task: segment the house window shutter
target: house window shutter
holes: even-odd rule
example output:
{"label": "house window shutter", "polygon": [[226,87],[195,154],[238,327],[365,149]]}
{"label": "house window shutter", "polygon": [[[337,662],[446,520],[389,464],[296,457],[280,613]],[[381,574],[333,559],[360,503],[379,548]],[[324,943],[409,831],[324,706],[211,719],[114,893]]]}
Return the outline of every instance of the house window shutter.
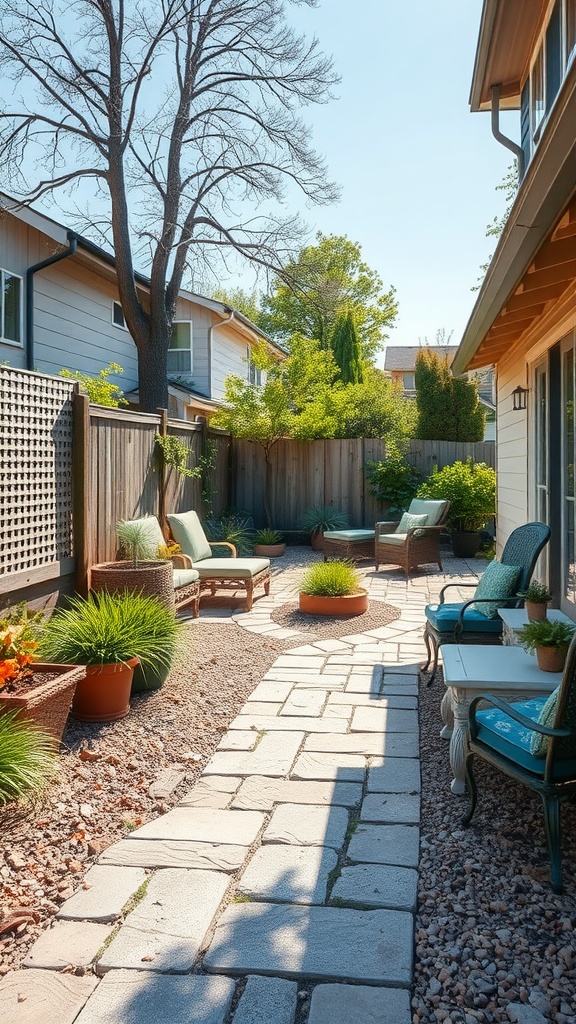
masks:
{"label": "house window shutter", "polygon": [[561,5],[560,0],[556,0],[546,32],[545,46],[546,58],[545,74],[546,78],[546,114],[550,111],[558,93],[560,86],[562,74],[562,42],[561,19]]}

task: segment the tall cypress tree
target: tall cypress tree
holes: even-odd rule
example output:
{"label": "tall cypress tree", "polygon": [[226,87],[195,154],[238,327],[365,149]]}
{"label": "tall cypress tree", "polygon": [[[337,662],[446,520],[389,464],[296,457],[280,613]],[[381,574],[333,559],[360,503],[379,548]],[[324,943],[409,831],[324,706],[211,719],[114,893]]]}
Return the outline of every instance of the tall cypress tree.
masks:
{"label": "tall cypress tree", "polygon": [[336,320],[330,343],[334,356],[339,368],[341,381],[346,384],[363,382],[363,375],[359,340],[352,312],[348,310],[347,312],[339,315]]}
{"label": "tall cypress tree", "polygon": [[479,441],[484,438],[485,414],[479,402],[477,383],[473,378],[452,376],[446,355],[442,358],[431,348],[423,348],[418,354],[415,367],[416,400],[418,412],[418,422],[415,436],[420,439],[466,441]]}

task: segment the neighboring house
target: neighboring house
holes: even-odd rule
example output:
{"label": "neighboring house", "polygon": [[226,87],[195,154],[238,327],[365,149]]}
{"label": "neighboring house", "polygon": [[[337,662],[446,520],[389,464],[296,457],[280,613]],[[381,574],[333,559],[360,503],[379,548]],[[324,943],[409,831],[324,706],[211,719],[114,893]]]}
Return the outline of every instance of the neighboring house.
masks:
{"label": "neighboring house", "polygon": [[[137,351],[125,324],[118,293],[114,257],[78,234],[30,208],[20,208],[8,197],[0,195],[0,361],[17,368],[35,369],[56,375],[63,367],[95,375],[112,361],[124,367],[124,375],[113,379],[133,400],[137,394]],[[244,316],[223,303],[181,289],[179,296],[171,346],[168,356],[168,373],[170,384],[170,416],[186,419],[215,412],[223,397],[225,376],[232,372],[257,382],[258,374],[249,358],[253,347],[264,341],[278,356],[286,354]],[[145,303],[149,285],[147,277],[138,274],[135,281]]]}
{"label": "neighboring house", "polygon": [[[384,371],[388,373],[392,380],[401,384],[406,398],[416,398],[415,377],[415,366],[417,357],[423,346],[398,346],[388,345],[385,350]],[[492,370],[484,368],[474,375],[478,377],[478,393],[481,404],[485,407],[486,421],[484,440],[495,440],[495,415],[494,382]],[[450,367],[458,349],[457,345],[447,345],[441,346],[435,345],[431,348],[442,358],[447,358]]]}
{"label": "neighboring house", "polygon": [[576,0],[484,0],[471,95],[472,111],[491,110],[498,138],[498,106],[519,110],[520,187],[452,366],[456,373],[493,363],[498,375],[497,426],[498,450],[498,548],[516,526],[535,518],[549,523],[553,534],[547,552],[549,584],[562,609],[576,619],[575,497],[574,482],[575,431],[576,299]]}

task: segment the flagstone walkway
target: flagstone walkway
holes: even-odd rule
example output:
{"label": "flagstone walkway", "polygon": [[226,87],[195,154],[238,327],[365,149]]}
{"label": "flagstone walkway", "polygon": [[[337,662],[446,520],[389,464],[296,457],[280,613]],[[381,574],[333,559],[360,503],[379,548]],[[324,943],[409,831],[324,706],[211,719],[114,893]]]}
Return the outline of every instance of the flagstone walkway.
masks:
{"label": "flagstone walkway", "polygon": [[[287,1024],[409,1024],[419,847],[420,787],[416,668],[423,655],[423,609],[444,583],[482,571],[483,562],[451,562],[444,574],[417,574],[407,581],[400,572],[365,570],[372,600],[385,600],[400,610],[400,617],[387,626],[334,639],[310,641],[294,632],[294,645],[279,656],[233,722],[198,782],[176,807],[107,849],[86,875],[84,886],[62,906],[55,923],[31,948],[23,970],[8,975],[0,986],[0,1019],[6,1024],[39,1024],[49,1018],[61,1024]],[[252,613],[231,616],[238,626],[263,635],[291,639],[291,633],[271,621],[273,608],[295,599],[295,585],[302,566],[275,572],[270,597],[257,600]],[[70,964],[77,973],[59,973]]]}

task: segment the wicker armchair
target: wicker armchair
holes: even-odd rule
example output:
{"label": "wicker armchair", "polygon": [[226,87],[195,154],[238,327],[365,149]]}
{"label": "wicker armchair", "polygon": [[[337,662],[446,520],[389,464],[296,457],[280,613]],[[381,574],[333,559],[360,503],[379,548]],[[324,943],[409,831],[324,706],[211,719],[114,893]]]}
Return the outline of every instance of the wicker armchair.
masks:
{"label": "wicker armchair", "polygon": [[442,565],[439,548],[441,532],[446,522],[450,505],[450,501],[438,501],[414,499],[408,510],[410,514],[421,515],[425,513],[428,517],[426,524],[409,530],[406,534],[394,532],[399,525],[399,521],[390,521],[375,523],[375,562],[377,571],[381,563],[398,565],[408,575],[411,569],[427,563],[437,563],[441,571]]}

